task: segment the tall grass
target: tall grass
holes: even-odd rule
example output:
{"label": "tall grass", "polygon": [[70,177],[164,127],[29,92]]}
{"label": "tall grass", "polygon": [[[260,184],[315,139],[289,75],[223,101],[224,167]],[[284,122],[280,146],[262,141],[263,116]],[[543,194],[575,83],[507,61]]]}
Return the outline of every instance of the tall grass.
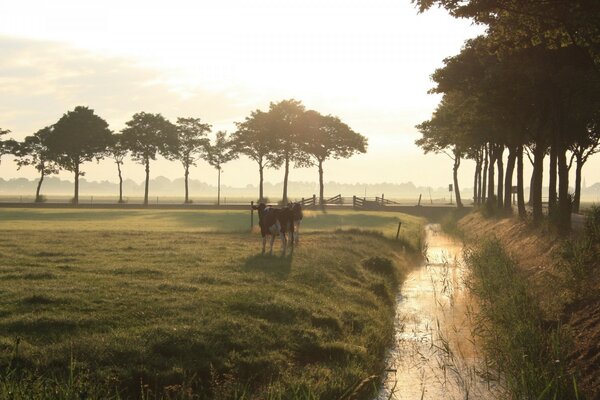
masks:
{"label": "tall grass", "polygon": [[580,399],[575,379],[568,371],[566,359],[570,344],[569,336],[559,324],[553,324],[543,320],[541,310],[536,300],[530,293],[527,281],[520,273],[515,262],[506,252],[497,239],[485,241],[478,247],[467,252],[466,261],[471,268],[470,287],[480,299],[481,304],[479,318],[477,322],[477,334],[481,337],[485,352],[489,355],[493,368],[499,371],[504,378],[508,390],[514,399],[533,399],[537,400],[552,399]]}

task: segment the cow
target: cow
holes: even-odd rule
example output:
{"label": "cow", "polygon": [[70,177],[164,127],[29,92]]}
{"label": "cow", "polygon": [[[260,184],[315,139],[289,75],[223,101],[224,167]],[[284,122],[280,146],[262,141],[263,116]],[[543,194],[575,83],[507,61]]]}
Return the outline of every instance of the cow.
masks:
{"label": "cow", "polygon": [[288,207],[282,208],[277,208],[268,206],[264,203],[261,203],[257,206],[252,206],[252,208],[258,211],[259,221],[259,225],[261,230],[262,240],[262,254],[265,255],[266,239],[266,235],[271,235],[270,250],[270,254],[272,255],[275,236],[279,234],[282,244],[282,254],[285,254],[287,246],[287,239],[286,234],[289,230],[292,240],[291,244],[293,247],[294,223],[292,209]]}
{"label": "cow", "polygon": [[301,203],[296,202],[290,204],[289,207],[291,208],[293,215],[293,227],[294,227],[292,235],[292,242],[298,245],[299,239],[299,232],[300,224],[303,218],[303,215]]}

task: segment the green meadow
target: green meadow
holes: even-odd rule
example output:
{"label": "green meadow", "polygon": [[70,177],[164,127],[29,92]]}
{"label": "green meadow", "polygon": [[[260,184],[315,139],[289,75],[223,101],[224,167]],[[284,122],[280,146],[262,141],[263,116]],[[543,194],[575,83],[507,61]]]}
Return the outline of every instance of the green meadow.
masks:
{"label": "green meadow", "polygon": [[[198,399],[305,399],[368,398],[376,388],[386,349],[392,338],[395,293],[405,271],[417,262],[422,220],[404,215],[350,211],[306,212],[299,246],[281,258],[278,240],[273,256],[260,256],[260,235],[250,231],[250,212],[231,211],[0,209],[0,398],[29,399],[133,398]],[[394,241],[399,219],[403,222],[400,241]]]}

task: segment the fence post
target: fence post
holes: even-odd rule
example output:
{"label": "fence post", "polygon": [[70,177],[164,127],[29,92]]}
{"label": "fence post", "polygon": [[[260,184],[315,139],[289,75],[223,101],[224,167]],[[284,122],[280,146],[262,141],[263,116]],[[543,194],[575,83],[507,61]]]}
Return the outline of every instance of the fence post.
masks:
{"label": "fence post", "polygon": [[421,204],[421,195],[422,197],[421,193],[419,196],[418,205],[416,206],[420,206]]}
{"label": "fence post", "polygon": [[356,208],[356,195],[353,195],[353,208]]}
{"label": "fence post", "polygon": [[401,227],[402,223],[400,220],[399,222],[396,236],[396,241],[398,240]]}
{"label": "fence post", "polygon": [[316,201],[316,194],[313,194],[313,206],[317,207],[316,206],[317,204]]}
{"label": "fence post", "polygon": [[254,205],[254,201],[251,201],[251,224],[250,231],[252,231],[253,227],[253,221]]}
{"label": "fence post", "polygon": [[383,192],[381,197],[382,207],[384,204],[384,196]]}

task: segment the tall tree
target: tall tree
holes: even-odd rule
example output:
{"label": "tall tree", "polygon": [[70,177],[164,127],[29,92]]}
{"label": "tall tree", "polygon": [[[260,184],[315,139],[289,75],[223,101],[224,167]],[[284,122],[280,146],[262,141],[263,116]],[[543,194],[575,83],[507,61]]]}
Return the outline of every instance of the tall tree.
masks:
{"label": "tall tree", "polygon": [[268,114],[259,110],[255,110],[251,114],[245,121],[236,123],[237,127],[237,131],[232,134],[231,140],[236,152],[245,155],[258,164],[259,173],[259,196],[258,201],[263,202],[265,198],[263,189],[264,179],[264,170],[267,168],[279,168],[283,162],[283,157],[277,150],[277,144],[274,133],[270,126],[271,122]]}
{"label": "tall tree", "polygon": [[209,143],[207,136],[211,129],[211,125],[201,122],[200,118],[177,118],[177,144],[169,153],[167,157],[172,160],[180,161],[184,169],[184,175],[185,203],[189,203],[189,171],[191,166],[196,166],[197,161],[204,157],[207,146]]}
{"label": "tall tree", "polygon": [[119,182],[119,198],[118,203],[123,203],[123,180],[121,167],[122,167],[124,160],[128,153],[128,151],[124,143],[123,144],[122,134],[112,134],[111,142],[107,149],[107,153],[108,157],[112,158],[117,166]]}
{"label": "tall tree", "polygon": [[287,204],[288,200],[288,182],[290,166],[292,162],[298,167],[309,166],[309,157],[300,147],[301,142],[300,137],[300,125],[299,121],[305,111],[304,107],[300,101],[291,99],[281,101],[278,103],[271,103],[268,113],[270,120],[270,127],[273,129],[276,142],[276,150],[280,153],[283,160],[284,172],[282,204]]}
{"label": "tall tree", "polygon": [[133,115],[132,119],[126,123],[126,128],[122,130],[122,141],[126,149],[130,150],[133,159],[139,163],[145,165],[145,180],[144,205],[148,205],[149,184],[150,170],[150,160],[156,160],[157,155],[165,155],[172,154],[173,149],[177,147],[177,133],[176,126],[171,123],[160,114],[154,114],[142,112]]}
{"label": "tall tree", "polygon": [[209,142],[206,148],[206,159],[209,164],[218,170],[218,192],[217,205],[220,205],[220,178],[222,170],[222,165],[238,157],[238,156],[231,140],[228,139],[226,131],[218,131],[213,143]]}
{"label": "tall tree", "polygon": [[43,199],[40,193],[44,178],[49,175],[58,173],[60,169],[58,164],[53,159],[53,157],[47,145],[47,140],[52,131],[52,127],[45,127],[37,132],[33,135],[25,137],[24,141],[13,147],[13,154],[16,156],[15,161],[19,169],[25,166],[32,166],[37,170],[40,175],[36,189],[35,202],[41,202]]}
{"label": "tall tree", "polygon": [[588,59],[596,64],[596,69],[600,71],[600,2],[593,0],[529,0],[525,1],[507,0],[413,0],[422,12],[436,5],[446,8],[453,16],[461,18],[472,18],[475,22],[487,25],[487,34],[494,43],[499,51],[508,52],[513,50],[535,46],[541,46],[552,49],[568,46],[576,46],[586,51]]}
{"label": "tall tree", "polygon": [[444,95],[443,99],[434,112],[431,119],[416,126],[423,136],[415,142],[418,146],[422,148],[426,154],[430,152],[446,154],[453,162],[453,181],[457,207],[463,208],[460,192],[458,178],[458,170],[462,159],[471,144],[468,133],[471,132],[472,126],[465,120],[461,120],[461,115],[465,115],[470,103],[463,97],[459,93],[453,92]]}
{"label": "tall tree", "polygon": [[367,138],[360,134],[355,132],[337,117],[329,115],[323,116],[314,110],[309,110],[304,113],[301,119],[302,130],[301,137],[301,149],[312,158],[311,163],[318,165],[319,179],[319,194],[320,204],[324,205],[323,163],[328,159],[348,158],[357,153],[365,153],[367,148]]}
{"label": "tall tree", "polygon": [[10,143],[10,141],[6,141],[1,139],[2,137],[3,136],[10,133],[10,130],[4,130],[0,127],[0,163],[1,161],[1,157],[6,154],[8,154],[12,152],[12,146]]}
{"label": "tall tree", "polygon": [[60,167],[74,173],[75,182],[73,204],[77,206],[79,195],[79,177],[84,175],[80,168],[82,163],[101,158],[111,140],[111,132],[106,121],[95,114],[93,109],[81,106],[77,106],[73,111],[69,111],[60,118],[48,135],[46,143],[55,160]]}

